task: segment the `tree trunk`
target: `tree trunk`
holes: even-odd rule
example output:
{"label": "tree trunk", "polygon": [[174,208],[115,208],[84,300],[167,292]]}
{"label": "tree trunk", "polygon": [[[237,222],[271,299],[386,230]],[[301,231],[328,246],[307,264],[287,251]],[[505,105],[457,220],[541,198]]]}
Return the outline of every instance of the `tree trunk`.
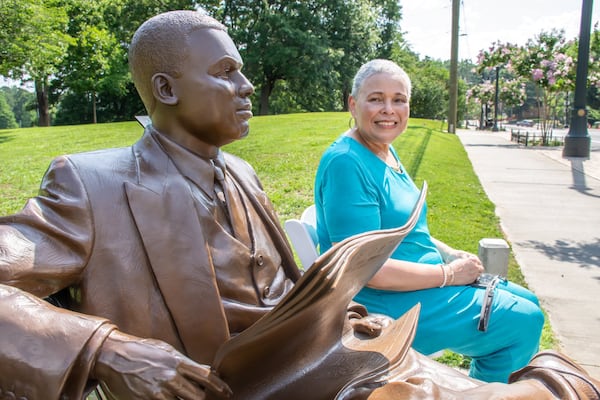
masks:
{"label": "tree trunk", "polygon": [[97,122],[97,118],[96,99],[96,92],[94,91],[92,91],[91,96],[92,106],[93,120],[93,124],[96,124]]}
{"label": "tree trunk", "polygon": [[271,94],[274,87],[274,80],[266,78],[261,88],[259,104],[259,115],[269,115],[269,98]]}
{"label": "tree trunk", "polygon": [[342,109],[343,111],[347,111],[349,110],[348,103],[348,98],[350,94],[351,89],[347,83],[344,83],[342,91],[342,105],[343,105]]}
{"label": "tree trunk", "polygon": [[42,127],[46,127],[50,126],[50,120],[48,98],[48,78],[44,77],[43,79],[35,79],[35,87],[37,103],[38,113],[38,126]]}

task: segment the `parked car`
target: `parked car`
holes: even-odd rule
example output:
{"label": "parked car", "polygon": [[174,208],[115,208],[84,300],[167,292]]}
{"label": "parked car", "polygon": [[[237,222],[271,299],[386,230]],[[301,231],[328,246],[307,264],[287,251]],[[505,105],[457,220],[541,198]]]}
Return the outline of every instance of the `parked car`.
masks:
{"label": "parked car", "polygon": [[536,124],[535,123],[533,120],[529,120],[525,119],[526,120],[521,120],[516,122],[516,124],[517,126],[532,127]]}

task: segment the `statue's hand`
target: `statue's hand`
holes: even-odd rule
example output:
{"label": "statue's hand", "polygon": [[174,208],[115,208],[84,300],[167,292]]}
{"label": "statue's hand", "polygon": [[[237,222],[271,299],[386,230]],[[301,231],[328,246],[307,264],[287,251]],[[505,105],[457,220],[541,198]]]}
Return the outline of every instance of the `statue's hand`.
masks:
{"label": "statue's hand", "polygon": [[105,383],[109,392],[117,398],[146,400],[171,398],[196,400],[205,398],[204,390],[208,389],[212,392],[225,398],[231,397],[231,389],[210,370],[208,366],[196,363],[176,350],[168,344],[158,340],[137,338],[114,330],[102,345],[92,374],[94,378]]}
{"label": "statue's hand", "polygon": [[389,326],[392,321],[391,318],[384,315],[378,315],[370,314],[366,316],[363,316],[357,313],[355,313],[348,311],[348,315],[350,323],[356,333],[360,333],[368,335],[370,337],[376,337],[380,335],[385,327]]}

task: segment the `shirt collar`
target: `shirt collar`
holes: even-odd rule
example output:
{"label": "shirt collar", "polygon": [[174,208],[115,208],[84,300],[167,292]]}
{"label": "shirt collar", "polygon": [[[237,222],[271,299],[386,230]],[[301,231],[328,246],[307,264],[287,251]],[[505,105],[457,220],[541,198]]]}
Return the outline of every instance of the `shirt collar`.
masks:
{"label": "shirt collar", "polygon": [[[153,135],[157,140],[181,174],[189,179],[209,196],[213,199],[215,195],[214,186],[215,178],[213,165],[210,159],[204,158],[191,151],[175,142],[166,135],[162,134],[153,128]],[[224,166],[223,154],[220,149],[218,157]]]}

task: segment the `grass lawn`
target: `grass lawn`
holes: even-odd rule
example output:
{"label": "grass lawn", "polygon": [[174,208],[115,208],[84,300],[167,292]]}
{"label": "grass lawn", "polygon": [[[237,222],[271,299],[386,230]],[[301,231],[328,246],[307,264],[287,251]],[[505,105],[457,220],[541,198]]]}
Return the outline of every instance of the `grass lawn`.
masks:
{"label": "grass lawn", "polygon": [[[411,119],[407,132],[399,137],[394,144],[406,168],[419,186],[425,179],[429,184],[428,201],[430,230],[435,237],[454,247],[477,253],[479,239],[486,237],[503,237],[493,205],[487,197],[457,136],[441,132],[440,121]],[[321,154],[334,139],[349,127],[349,113],[308,113],[254,117],[251,121],[251,130],[248,138],[228,145],[225,149],[247,160],[256,170],[282,221],[299,215],[313,200],[312,191],[314,176]],[[135,122],[8,130],[0,130],[0,216],[19,210],[28,198],[36,194],[40,180],[51,159],[57,155],[109,147],[130,146],[142,133],[142,128]],[[512,256],[509,267],[509,280],[525,285],[521,271]],[[557,347],[550,328],[546,323],[542,340],[542,349]],[[463,363],[462,359],[448,354],[449,363]]]}

